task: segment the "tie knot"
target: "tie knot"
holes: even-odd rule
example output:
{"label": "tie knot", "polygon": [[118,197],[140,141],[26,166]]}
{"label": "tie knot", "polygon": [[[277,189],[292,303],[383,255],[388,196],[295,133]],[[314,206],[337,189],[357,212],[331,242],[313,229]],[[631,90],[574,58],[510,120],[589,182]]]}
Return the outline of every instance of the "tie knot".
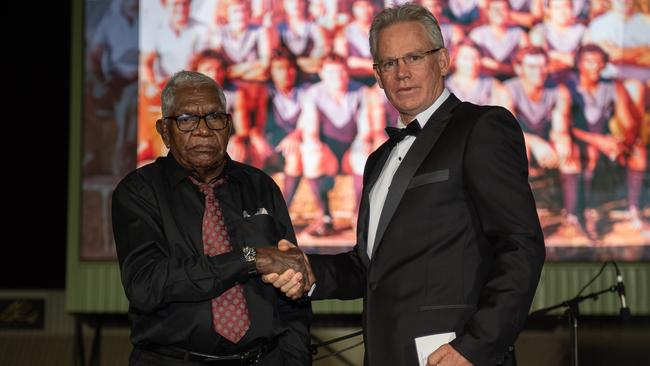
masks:
{"label": "tie knot", "polygon": [[388,134],[390,141],[394,144],[396,144],[404,139],[405,136],[408,135],[417,136],[421,129],[420,125],[417,120],[413,120],[404,128],[386,127],[386,133]]}
{"label": "tie knot", "polygon": [[189,178],[199,189],[206,197],[214,197],[214,188],[224,183],[226,179],[227,178],[223,177],[209,183],[204,183],[199,181],[195,178],[191,176],[189,176]]}

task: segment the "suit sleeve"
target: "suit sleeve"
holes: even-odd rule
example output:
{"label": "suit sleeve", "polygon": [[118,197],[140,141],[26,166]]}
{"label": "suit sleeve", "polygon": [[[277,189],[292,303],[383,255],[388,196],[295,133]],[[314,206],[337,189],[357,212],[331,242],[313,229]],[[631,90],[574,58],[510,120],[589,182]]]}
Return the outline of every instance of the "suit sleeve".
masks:
{"label": "suit sleeve", "polygon": [[480,117],[469,136],[464,161],[464,173],[469,196],[478,217],[483,235],[493,248],[492,266],[481,293],[476,312],[466,326],[464,334],[450,343],[454,348],[476,365],[494,365],[502,358],[508,347],[513,344],[524,324],[538,283],[545,256],[545,247],[533,196],[528,181],[528,167],[523,136],[520,127],[512,115],[503,108],[492,108]]}
{"label": "suit sleeve", "polygon": [[349,252],[333,255],[324,255],[314,254],[308,255],[309,261],[316,280],[316,286],[311,296],[311,300],[334,299],[347,300],[363,297],[364,293],[366,278],[365,269],[358,256],[358,245]]}
{"label": "suit sleeve", "polygon": [[[293,301],[277,290],[277,294],[279,301],[279,315],[281,320],[289,329],[279,337],[278,344],[283,356],[284,365],[299,366],[306,366],[311,365],[310,337],[311,305],[309,301]],[[289,213],[279,187],[270,179],[270,183],[273,187],[273,199],[274,215],[285,227],[284,239],[293,243],[297,243],[294,230],[291,222]]]}
{"label": "suit sleeve", "polygon": [[113,193],[112,208],[112,221],[123,286],[131,307],[146,313],[152,312],[172,302],[197,301],[206,301],[222,293],[237,283],[248,280],[247,268],[242,251],[234,251],[211,257],[203,255],[193,256],[182,255],[173,250],[164,232],[162,214],[152,187],[139,173],[133,173],[123,180]]}

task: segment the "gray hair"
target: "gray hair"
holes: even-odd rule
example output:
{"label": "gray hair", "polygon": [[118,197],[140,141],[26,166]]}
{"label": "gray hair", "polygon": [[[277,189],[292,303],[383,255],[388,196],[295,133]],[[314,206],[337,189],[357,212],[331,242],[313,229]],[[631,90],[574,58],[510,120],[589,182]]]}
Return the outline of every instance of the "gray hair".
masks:
{"label": "gray hair", "polygon": [[207,85],[214,88],[214,89],[217,94],[219,101],[224,108],[226,107],[226,100],[222,88],[211,78],[201,73],[193,71],[187,71],[183,70],[174,74],[167,82],[164,87],[161,94],[161,105],[162,113],[164,117],[168,116],[174,102],[175,93],[176,89],[187,86]]}
{"label": "gray hair", "polygon": [[378,36],[380,31],[392,25],[402,22],[409,22],[413,21],[418,22],[423,25],[427,32],[427,36],[433,48],[444,47],[444,43],[438,21],[435,18],[428,10],[419,5],[411,3],[404,4],[384,9],[374,17],[371,25],[369,34],[370,44],[370,51],[374,62],[378,62],[377,48]]}

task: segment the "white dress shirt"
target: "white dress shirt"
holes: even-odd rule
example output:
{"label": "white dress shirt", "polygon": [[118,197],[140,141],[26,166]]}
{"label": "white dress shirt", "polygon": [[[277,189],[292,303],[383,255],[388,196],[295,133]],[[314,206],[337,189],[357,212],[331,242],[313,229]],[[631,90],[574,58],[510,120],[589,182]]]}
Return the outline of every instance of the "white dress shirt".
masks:
{"label": "white dress shirt", "polygon": [[[369,221],[367,251],[368,256],[371,257],[375,243],[377,228],[383,207],[391,184],[395,173],[404,158],[408,152],[416,137],[411,135],[408,135],[394,147],[384,165],[380,174],[369,195]],[[423,128],[429,119],[439,107],[449,96],[450,92],[445,88],[442,93],[429,108],[416,115],[417,122]],[[405,126],[400,116],[398,119],[398,125],[401,129]]]}

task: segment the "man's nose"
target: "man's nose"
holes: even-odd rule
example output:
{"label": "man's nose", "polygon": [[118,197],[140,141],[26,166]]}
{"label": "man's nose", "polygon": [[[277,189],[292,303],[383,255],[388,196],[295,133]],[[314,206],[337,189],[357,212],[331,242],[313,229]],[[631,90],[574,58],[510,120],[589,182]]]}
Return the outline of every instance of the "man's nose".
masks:
{"label": "man's nose", "polygon": [[201,117],[199,120],[197,128],[194,130],[197,134],[202,135],[208,135],[211,133],[211,129],[208,127],[207,122],[205,119],[205,117]]}
{"label": "man's nose", "polygon": [[398,59],[396,62],[396,74],[398,79],[408,78],[411,74],[409,66],[404,62],[404,59]]}

